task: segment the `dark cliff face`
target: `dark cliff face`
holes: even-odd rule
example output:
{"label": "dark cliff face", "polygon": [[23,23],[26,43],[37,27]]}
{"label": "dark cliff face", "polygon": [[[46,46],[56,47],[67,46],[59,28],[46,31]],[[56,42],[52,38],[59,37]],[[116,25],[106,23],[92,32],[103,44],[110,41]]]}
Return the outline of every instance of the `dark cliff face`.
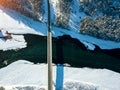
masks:
{"label": "dark cliff face", "polygon": [[[63,64],[67,63],[71,65],[73,67],[84,67],[101,68],[105,68],[110,69],[115,71],[120,72],[120,59],[119,55],[120,49],[112,50],[102,50],[98,47],[96,45],[96,49],[93,51],[87,50],[85,46],[79,41],[76,39],[74,39],[67,35],[63,35],[65,36],[62,36],[55,38],[52,39],[53,46],[52,50],[53,50],[52,56],[53,60],[53,63],[58,64]],[[31,35],[27,34],[23,36],[25,36],[25,39],[27,43],[27,47],[23,49],[21,49],[17,51],[12,51],[14,50],[8,51],[0,51],[0,68],[4,66],[6,61],[9,63],[7,64],[9,64],[17,60],[27,60],[36,63],[46,63],[47,61],[47,37],[43,36]]]}

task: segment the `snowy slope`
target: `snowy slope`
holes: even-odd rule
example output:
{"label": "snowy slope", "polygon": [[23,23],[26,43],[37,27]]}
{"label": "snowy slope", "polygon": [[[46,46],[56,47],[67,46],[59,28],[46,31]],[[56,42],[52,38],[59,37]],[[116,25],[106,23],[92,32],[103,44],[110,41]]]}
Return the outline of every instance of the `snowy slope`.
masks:
{"label": "snowy slope", "polygon": [[[61,87],[63,84],[64,88],[63,90],[119,90],[120,88],[120,74],[106,69],[99,69],[81,68],[75,68],[65,67],[58,65],[57,66],[53,66],[53,83],[54,87]],[[4,68],[0,69],[0,86],[3,86],[9,89],[6,90],[14,90],[11,88],[16,87],[28,87],[26,86],[37,88],[42,88],[42,87],[46,88],[47,86],[47,65],[45,64],[34,64],[30,62],[22,60],[20,60],[11,64]],[[17,90],[19,89],[14,89]]]}
{"label": "snowy slope", "polygon": [[[41,35],[46,36],[47,34],[47,27],[46,23],[42,23],[35,21],[34,20],[24,16],[19,13],[16,12],[11,10],[5,9],[2,7],[0,7],[0,29],[3,30],[8,31],[10,33],[24,34],[29,33]],[[94,50],[95,48],[94,44],[99,46],[102,49],[107,49],[120,48],[120,41],[119,43],[117,42],[103,40],[99,39],[86,35],[79,34],[79,33],[75,31],[77,30],[74,30],[74,28],[70,30],[67,30],[60,28],[52,26],[52,30],[53,36],[54,37],[65,35],[69,35],[73,38],[75,38],[82,42],[88,49]]]}

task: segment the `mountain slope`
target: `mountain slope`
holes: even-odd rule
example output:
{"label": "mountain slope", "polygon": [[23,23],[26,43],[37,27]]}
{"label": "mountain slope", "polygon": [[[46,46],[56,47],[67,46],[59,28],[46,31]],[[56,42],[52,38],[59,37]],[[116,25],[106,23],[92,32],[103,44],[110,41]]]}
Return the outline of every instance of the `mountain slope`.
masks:
{"label": "mountain slope", "polygon": [[[2,7],[0,7],[0,29],[4,31],[8,31],[10,33],[24,34],[28,33],[41,35],[46,36],[47,34],[47,25],[45,23],[41,23],[37,21],[34,21],[34,20],[14,11],[6,9]],[[73,38],[75,38],[82,42],[88,49],[94,50],[95,47],[94,44],[98,46],[102,49],[107,49],[120,48],[120,43],[118,42],[108,41],[99,39],[89,36],[80,34],[73,29],[69,30],[71,31],[64,29],[60,28],[53,26],[52,26],[51,30],[52,28],[53,37],[55,37],[65,35],[69,35]]]}

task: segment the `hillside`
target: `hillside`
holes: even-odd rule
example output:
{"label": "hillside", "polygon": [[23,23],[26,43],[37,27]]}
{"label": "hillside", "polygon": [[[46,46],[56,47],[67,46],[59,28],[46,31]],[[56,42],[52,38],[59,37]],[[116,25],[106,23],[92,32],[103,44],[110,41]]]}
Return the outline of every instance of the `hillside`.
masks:
{"label": "hillside", "polygon": [[[40,22],[27,17],[19,13],[12,10],[6,9],[2,7],[0,7],[0,24],[1,22],[0,26],[0,30],[4,31],[8,31],[9,33],[18,34],[27,34],[27,33],[31,34],[35,34],[45,36],[47,35],[47,25],[44,23],[42,23]],[[120,43],[118,42],[108,41],[100,39],[99,39],[86,35],[79,34],[76,30],[77,29],[73,29],[69,30],[58,27],[52,26],[52,29],[53,37],[56,37],[64,35],[69,35],[73,38],[76,38],[77,39],[85,45],[87,49],[94,50],[95,48],[94,44],[95,45],[99,46],[102,49],[107,49],[120,48]],[[7,43],[5,42],[3,43],[6,43],[6,46],[8,46]],[[7,47],[5,47],[5,50],[7,50]],[[12,49],[11,47],[10,49]],[[5,18],[2,18],[3,17]],[[13,47],[14,49],[14,46]]]}
{"label": "hillside", "polygon": [[[51,19],[52,25],[63,28],[68,30],[72,30],[73,29],[78,32],[83,34],[88,35],[101,39],[113,41],[120,42],[120,26],[119,28],[120,22],[120,1],[118,0],[86,0],[88,1],[84,0],[63,0],[59,1],[51,0]],[[46,0],[40,0],[42,1],[36,0],[37,1],[31,0],[9,0],[3,1],[5,0],[0,0],[0,4],[4,6],[5,7],[10,8],[19,12],[27,16],[34,18],[34,19],[44,23],[48,22],[47,21],[47,4]]]}

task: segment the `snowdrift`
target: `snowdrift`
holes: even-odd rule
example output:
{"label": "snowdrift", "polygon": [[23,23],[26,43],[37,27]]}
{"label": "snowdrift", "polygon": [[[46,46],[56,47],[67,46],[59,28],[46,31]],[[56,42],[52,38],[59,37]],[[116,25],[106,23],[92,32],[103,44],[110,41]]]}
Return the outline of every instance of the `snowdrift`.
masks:
{"label": "snowdrift", "polygon": [[[53,65],[53,85],[54,89],[61,90],[62,87],[62,90],[119,90],[120,88],[120,74],[106,69],[99,69],[81,68],[76,68],[66,67],[62,65],[56,65],[58,66]],[[0,86],[4,87],[7,90],[21,90],[19,89],[26,90],[38,90],[38,88],[41,90],[47,90],[47,65],[45,64],[34,64],[31,62],[26,61],[22,60],[19,60],[1,69],[0,70]]]}

